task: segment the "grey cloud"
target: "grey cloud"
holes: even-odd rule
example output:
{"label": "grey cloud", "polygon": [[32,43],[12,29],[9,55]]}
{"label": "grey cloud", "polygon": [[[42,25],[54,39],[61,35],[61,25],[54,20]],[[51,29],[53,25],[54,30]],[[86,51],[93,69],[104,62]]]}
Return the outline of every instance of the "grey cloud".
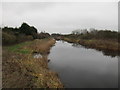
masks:
{"label": "grey cloud", "polygon": [[37,2],[33,3],[29,2],[30,3],[24,2],[22,3],[3,3],[3,8],[2,6],[3,12],[3,24],[6,25],[15,27],[21,25],[22,22],[26,22],[29,24],[34,26],[40,31],[44,30],[51,33],[55,32],[66,33],[70,33],[73,29],[84,28],[92,28],[90,27],[101,29],[105,29],[118,30],[117,22],[118,18],[117,6],[117,2],[100,2],[96,3],[92,2],[82,2],[74,3],[68,2],[64,3],[57,2],[59,3],[51,2]]}

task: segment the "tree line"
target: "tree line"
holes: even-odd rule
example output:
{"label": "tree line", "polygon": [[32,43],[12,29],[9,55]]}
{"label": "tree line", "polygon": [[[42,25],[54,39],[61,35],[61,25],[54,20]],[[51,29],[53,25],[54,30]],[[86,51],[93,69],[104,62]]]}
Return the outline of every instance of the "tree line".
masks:
{"label": "tree line", "polygon": [[18,28],[6,27],[2,28],[2,44],[5,45],[14,44],[22,42],[31,40],[35,39],[39,39],[46,38],[50,37],[50,34],[45,32],[38,33],[38,31],[34,26],[30,26],[26,23],[24,23]]}
{"label": "tree line", "polygon": [[63,34],[55,34],[55,33],[51,35],[54,37],[59,37],[57,36],[66,37],[80,39],[88,40],[89,39],[100,39],[105,40],[105,39],[109,40],[107,39],[112,40],[116,40],[120,41],[120,32],[109,30],[99,30],[92,28],[91,27],[89,31],[86,29],[78,29],[71,32],[71,34],[61,35]]}

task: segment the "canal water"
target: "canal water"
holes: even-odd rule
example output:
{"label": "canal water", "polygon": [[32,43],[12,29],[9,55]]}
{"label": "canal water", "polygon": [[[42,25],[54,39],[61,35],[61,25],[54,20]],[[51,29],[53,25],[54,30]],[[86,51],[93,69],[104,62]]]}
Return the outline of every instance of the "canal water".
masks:
{"label": "canal water", "polygon": [[51,60],[49,63],[49,68],[54,71],[57,72],[61,81],[67,89],[68,88],[117,88],[118,86],[118,58],[116,57],[106,56],[100,51],[98,51],[94,49],[89,49],[84,47],[80,45],[77,45],[61,41],[57,41],[54,47],[52,47],[52,48],[49,55],[49,59]]}

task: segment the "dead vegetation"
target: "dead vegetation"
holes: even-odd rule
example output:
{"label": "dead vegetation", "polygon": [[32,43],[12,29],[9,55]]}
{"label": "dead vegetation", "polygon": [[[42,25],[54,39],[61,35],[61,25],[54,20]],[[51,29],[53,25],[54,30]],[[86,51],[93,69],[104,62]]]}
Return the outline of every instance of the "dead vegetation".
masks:
{"label": "dead vegetation", "polygon": [[[55,44],[55,40],[51,39],[45,39],[41,40],[37,40],[31,41],[31,43],[21,45],[23,46],[21,47],[12,47],[12,49],[9,49],[9,47],[4,47],[3,50],[3,59],[2,66],[3,66],[2,70],[3,80],[2,79],[3,88],[63,88],[63,84],[60,81],[58,77],[57,73],[54,72],[49,70],[48,67],[48,60],[47,56],[49,51],[50,51],[51,46]],[[33,56],[33,52],[36,52],[41,53],[42,57],[40,58],[34,58]],[[30,52],[24,53],[18,51],[22,49],[24,50],[28,50]],[[16,48],[15,51],[12,51],[13,48]]]}
{"label": "dead vegetation", "polygon": [[119,44],[119,42],[111,40],[107,40],[97,39],[93,39],[87,40],[81,39],[67,38],[62,38],[62,40],[64,40],[70,43],[78,43],[82,45],[90,48],[94,48],[100,50],[106,50],[116,52],[120,52],[120,49],[118,48]]}

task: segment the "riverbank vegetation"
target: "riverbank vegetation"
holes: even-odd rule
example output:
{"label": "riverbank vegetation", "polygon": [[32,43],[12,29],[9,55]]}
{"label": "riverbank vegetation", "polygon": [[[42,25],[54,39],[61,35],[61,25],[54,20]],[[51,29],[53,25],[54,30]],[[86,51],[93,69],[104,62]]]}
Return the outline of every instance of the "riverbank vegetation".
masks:
{"label": "riverbank vegetation", "polygon": [[105,30],[99,30],[93,29],[90,31],[89,31],[86,29],[83,30],[78,31],[80,30],[78,30],[74,31],[73,30],[71,34],[64,35],[58,34],[52,34],[52,36],[56,38],[58,40],[64,40],[71,43],[75,43],[80,44],[86,47],[90,48],[94,48],[98,50],[109,51],[114,53],[119,54],[120,50],[120,48],[117,47],[120,45],[120,33],[115,31]]}
{"label": "riverbank vegetation", "polygon": [[[2,57],[2,87],[5,88],[63,88],[63,85],[60,80],[57,73],[50,70],[48,66],[48,55],[50,51],[50,48],[55,44],[55,40],[52,38],[51,38],[49,34],[45,33],[38,33],[35,28],[30,26],[25,23],[23,23],[21,27],[19,29],[13,28],[3,28],[3,32],[2,33],[3,37],[2,38],[3,42]],[[39,57],[34,57],[38,55]]]}
{"label": "riverbank vegetation", "polygon": [[95,49],[114,53],[114,56],[120,52],[120,48],[118,47],[120,44],[120,39],[119,41],[120,35],[120,33],[115,31],[105,30],[101,30],[91,29],[89,32],[87,29],[71,31],[73,32],[70,34],[62,35],[64,34],[54,34],[50,35],[49,33],[43,32],[39,33],[37,29],[35,27],[31,26],[30,27],[27,23],[23,23],[19,28],[6,27],[2,28],[2,43],[3,47],[2,52],[3,56],[2,57],[2,73],[3,81],[2,79],[3,88],[50,88],[63,88],[63,84],[61,83],[57,73],[56,73],[52,71],[48,68],[48,62],[50,61],[48,58],[49,52],[50,54],[50,49],[55,43],[56,42],[55,39],[58,40],[63,40],[72,43],[74,43],[82,45],[88,48],[95,48]]}
{"label": "riverbank vegetation", "polygon": [[45,32],[41,32],[39,33],[37,29],[33,26],[29,26],[27,23],[23,23],[19,28],[7,27],[2,28],[2,43],[4,46],[7,45],[11,45],[23,42],[28,41],[30,41],[36,39],[40,39],[49,38],[50,36],[50,34]]}

